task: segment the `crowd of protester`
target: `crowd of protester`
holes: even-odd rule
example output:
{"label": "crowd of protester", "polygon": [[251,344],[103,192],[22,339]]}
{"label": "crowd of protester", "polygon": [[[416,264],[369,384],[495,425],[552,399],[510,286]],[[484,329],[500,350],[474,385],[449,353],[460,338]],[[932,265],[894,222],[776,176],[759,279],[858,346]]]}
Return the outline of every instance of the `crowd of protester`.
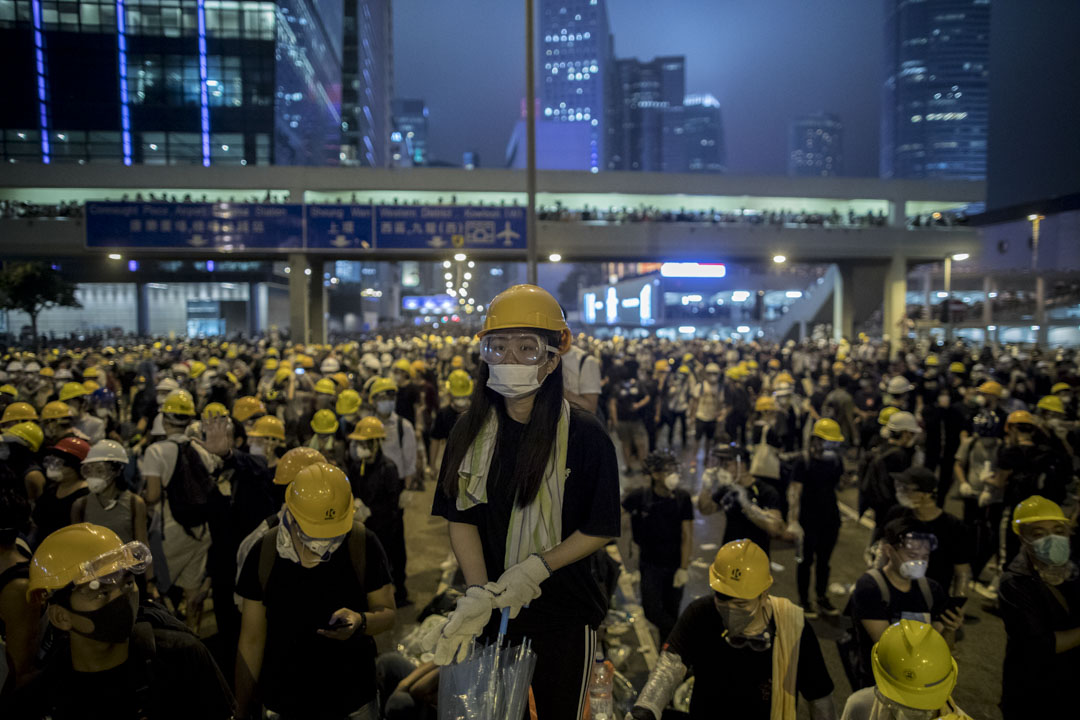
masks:
{"label": "crowd of protester", "polygon": [[[501,610],[509,611],[511,643],[528,637],[539,659],[531,688],[536,718],[581,718],[613,588],[602,579],[606,546],[619,542],[661,653],[648,678],[624,703],[627,717],[659,720],[673,703],[694,717],[794,718],[800,694],[814,719],[838,717],[834,687],[810,618],[844,618],[848,630],[837,645],[853,693],[842,707],[843,718],[964,718],[951,695],[960,672],[953,654],[978,625],[965,625],[962,607],[972,597],[997,607],[1008,639],[999,656],[983,659],[1002,673],[1002,712],[1008,720],[1056,713],[1080,667],[1080,585],[1075,566],[1080,387],[1076,353],[871,342],[761,343],[574,337],[551,295],[533,286],[514,286],[492,300],[479,337],[408,333],[362,337],[333,345],[184,339],[39,351],[12,348],[0,364],[0,497],[0,715],[6,718],[422,718],[434,716],[440,667],[465,657],[473,640],[493,637]],[[393,629],[409,598],[403,494],[435,489],[432,514],[446,519],[457,584],[444,609],[417,626],[420,649],[412,656],[377,652],[374,638]],[[863,573],[847,598],[830,598],[830,562],[842,525],[837,496],[853,483],[859,512],[874,525]],[[696,515],[725,517],[709,576],[710,593],[684,606]],[[775,595],[771,554],[778,547],[796,547],[796,598]],[[954,495],[962,499],[961,517],[942,509]],[[694,677],[692,698],[679,691]]]}

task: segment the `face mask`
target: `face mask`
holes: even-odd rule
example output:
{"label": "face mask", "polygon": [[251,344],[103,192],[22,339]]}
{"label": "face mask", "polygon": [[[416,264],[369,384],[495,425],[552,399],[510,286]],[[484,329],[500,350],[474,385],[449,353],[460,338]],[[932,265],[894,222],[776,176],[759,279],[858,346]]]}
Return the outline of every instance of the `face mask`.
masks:
{"label": "face mask", "polygon": [[63,473],[62,468],[46,468],[46,477],[50,480],[56,482],[61,481],[63,477]]}
{"label": "face mask", "polygon": [[318,556],[319,562],[327,562],[335,551],[343,544],[344,536],[340,537],[325,539],[311,539],[301,540],[302,544],[313,554]]}
{"label": "face mask", "polygon": [[1071,403],[1073,399],[1071,395],[1063,394],[1059,396],[1063,404],[1067,405]]}
{"label": "face mask", "polygon": [[537,377],[537,366],[517,364],[500,364],[489,366],[489,378],[486,386],[505,397],[513,399],[522,397],[538,391],[540,387],[540,383]]}
{"label": "face mask", "polygon": [[396,405],[395,401],[389,400],[381,400],[376,403],[377,412],[381,415],[388,416],[394,411]]}
{"label": "face mask", "polygon": [[351,449],[354,458],[361,460],[369,459],[372,455],[372,453],[370,449],[364,446],[358,445],[354,445]]}
{"label": "face mask", "polygon": [[462,399],[456,399],[451,402],[451,404],[455,411],[459,412],[463,412],[467,410],[470,404],[469,398],[464,398]]}
{"label": "face mask", "polygon": [[752,622],[755,616],[756,610],[746,610],[734,607],[724,604],[716,604],[717,609],[723,620],[725,627],[730,635],[741,635]]}
{"label": "face mask", "polygon": [[130,637],[135,623],[138,600],[138,593],[133,589],[129,589],[103,606],[93,611],[85,612],[69,611],[90,620],[94,626],[93,630],[86,633],[73,629],[72,631],[91,639],[105,643],[116,644],[127,641]]}
{"label": "face mask", "polygon": [[730,471],[723,469],[717,469],[716,474],[717,483],[722,486],[731,484],[734,482],[734,478]]}
{"label": "face mask", "polygon": [[260,457],[265,458],[267,453],[266,452],[266,448],[261,444],[251,444],[249,447],[250,454],[256,457]]}
{"label": "face mask", "polygon": [[912,509],[916,508],[919,504],[917,500],[913,495],[906,493],[897,493],[896,498],[898,503],[905,508]]}
{"label": "face mask", "polygon": [[987,403],[986,397],[982,395],[976,395],[974,401],[977,406],[981,407],[985,407]]}
{"label": "face mask", "polygon": [[109,479],[102,477],[90,477],[86,479],[89,491],[94,494],[99,494],[105,491],[109,487],[110,483]]}
{"label": "face mask", "polygon": [[1069,559],[1070,553],[1070,543],[1068,537],[1054,534],[1045,536],[1036,540],[1031,543],[1033,552],[1040,561],[1049,565],[1056,566],[1064,565]]}
{"label": "face mask", "polygon": [[678,487],[680,481],[680,477],[678,473],[670,473],[664,477],[664,486],[670,491],[672,491]]}
{"label": "face mask", "polygon": [[911,580],[918,580],[925,576],[928,565],[928,561],[924,560],[918,560],[916,561],[905,561],[900,565],[899,572],[901,576]]}

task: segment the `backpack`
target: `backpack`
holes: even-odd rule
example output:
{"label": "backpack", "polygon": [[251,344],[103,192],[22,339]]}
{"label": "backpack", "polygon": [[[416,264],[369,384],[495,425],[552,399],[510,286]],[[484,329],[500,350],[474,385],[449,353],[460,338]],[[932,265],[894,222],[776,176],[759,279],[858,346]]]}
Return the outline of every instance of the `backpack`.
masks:
{"label": "backpack", "polygon": [[188,531],[208,523],[210,513],[210,498],[215,489],[213,480],[192,442],[186,443],[174,443],[177,447],[177,455],[176,464],[170,481],[166,487],[166,492],[170,510],[174,519]]}
{"label": "backpack", "polygon": [[[365,584],[366,570],[366,529],[362,522],[355,521],[347,539],[347,545],[355,576],[361,588],[366,592]],[[278,557],[275,536],[280,520],[276,515],[261,542],[258,569],[259,584],[264,598],[275,561]]]}

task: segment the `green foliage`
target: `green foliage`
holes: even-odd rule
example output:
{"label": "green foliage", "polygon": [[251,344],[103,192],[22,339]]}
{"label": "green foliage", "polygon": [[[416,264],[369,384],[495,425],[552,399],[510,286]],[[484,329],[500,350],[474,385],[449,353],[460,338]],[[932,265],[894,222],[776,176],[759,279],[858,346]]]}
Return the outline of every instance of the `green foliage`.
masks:
{"label": "green foliage", "polygon": [[37,333],[37,316],[44,310],[54,307],[82,307],[75,296],[76,285],[65,280],[49,263],[37,262],[23,262],[21,263],[6,263],[0,273],[0,309],[21,311],[29,315],[36,339]]}

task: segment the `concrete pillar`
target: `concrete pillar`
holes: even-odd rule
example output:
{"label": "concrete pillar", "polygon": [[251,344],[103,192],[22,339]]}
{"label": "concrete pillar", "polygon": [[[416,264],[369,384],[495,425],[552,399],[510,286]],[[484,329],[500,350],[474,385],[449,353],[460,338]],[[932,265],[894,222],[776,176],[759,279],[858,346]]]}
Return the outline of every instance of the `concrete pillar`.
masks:
{"label": "concrete pillar", "polygon": [[[994,282],[992,276],[986,275],[983,279],[983,285],[984,301],[982,311],[982,323],[985,328],[993,324],[993,299],[989,296],[994,290]],[[989,342],[989,336],[986,341]]]}
{"label": "concrete pillar", "polygon": [[136,283],[136,321],[137,331],[139,335],[146,336],[150,334],[149,311],[149,290],[146,283]]}
{"label": "concrete pillar", "polygon": [[924,299],[923,320],[929,321],[933,319],[932,296],[932,274],[928,269],[923,277],[924,287],[923,289]]}
{"label": "concrete pillar", "polygon": [[895,199],[888,202],[888,226],[894,228],[906,228],[906,215],[905,210],[906,202],[902,199]]}
{"label": "concrete pillar", "polygon": [[798,340],[800,343],[805,341],[808,337],[807,332],[807,321],[801,319],[798,324]]}
{"label": "concrete pillar", "polygon": [[854,338],[854,316],[855,312],[854,301],[854,268],[850,263],[838,264],[834,282],[833,295],[833,338],[838,341],[845,336],[850,340]]}
{"label": "concrete pillar", "polygon": [[1036,277],[1036,309],[1035,318],[1038,329],[1036,335],[1036,343],[1038,347],[1043,348],[1047,346],[1048,342],[1048,329],[1045,304],[1045,282],[1041,271]]}
{"label": "concrete pillar", "polygon": [[321,344],[326,342],[326,314],[327,310],[326,293],[323,274],[324,263],[321,258],[309,258],[309,266],[312,272],[308,280],[308,337],[307,342]]}
{"label": "concrete pillar", "polygon": [[293,342],[307,343],[308,334],[308,278],[305,272],[308,268],[307,258],[303,254],[295,253],[289,255],[288,261],[290,270],[289,277],[289,299],[290,337]]}
{"label": "concrete pillar", "polygon": [[886,271],[884,286],[883,321],[883,334],[894,340],[894,348],[898,346],[901,339],[906,336],[907,331],[906,320],[907,266],[905,257],[901,255],[895,255],[890,261]]}

